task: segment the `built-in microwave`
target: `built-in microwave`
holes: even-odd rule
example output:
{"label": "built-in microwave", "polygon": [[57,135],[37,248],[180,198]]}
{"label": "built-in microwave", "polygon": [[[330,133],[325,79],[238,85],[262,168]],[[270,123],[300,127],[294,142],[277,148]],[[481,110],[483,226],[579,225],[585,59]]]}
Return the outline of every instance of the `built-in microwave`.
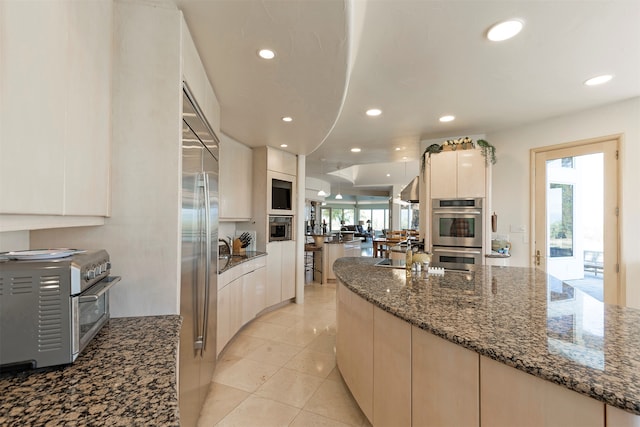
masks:
{"label": "built-in microwave", "polygon": [[269,241],[281,241],[292,240],[292,234],[293,216],[269,216]]}

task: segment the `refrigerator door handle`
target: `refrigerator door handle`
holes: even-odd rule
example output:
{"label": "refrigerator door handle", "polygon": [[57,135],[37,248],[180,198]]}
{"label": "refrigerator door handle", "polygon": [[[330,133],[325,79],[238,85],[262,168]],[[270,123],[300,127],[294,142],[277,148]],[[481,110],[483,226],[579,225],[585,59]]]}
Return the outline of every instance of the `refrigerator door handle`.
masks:
{"label": "refrigerator door handle", "polygon": [[206,348],[207,342],[208,324],[209,310],[210,288],[211,251],[212,244],[211,233],[211,215],[209,177],[206,172],[203,174],[205,201],[205,227],[206,235],[205,242],[206,246],[205,255],[206,259],[205,266],[205,283],[203,309],[202,341],[201,354]]}
{"label": "refrigerator door handle", "polygon": [[[202,319],[206,316],[204,309],[203,304],[200,298],[200,290],[198,287],[198,282],[200,263],[196,263],[196,273],[194,277],[195,282],[194,291],[194,328],[195,332],[194,351],[201,356],[205,342],[200,313],[202,313]],[[207,192],[206,177],[203,173],[198,176],[197,185],[198,191],[202,190],[203,195],[202,199],[204,207],[201,205],[198,210],[199,216],[203,209],[205,217],[204,224],[205,231],[207,229],[208,219],[207,217],[208,213],[207,203],[208,197]],[[207,241],[202,236],[202,232],[198,232],[198,239],[199,253],[202,253],[203,241]],[[206,292],[206,283],[208,280],[208,261],[205,268],[205,294]],[[199,218],[199,230],[202,222]]]}

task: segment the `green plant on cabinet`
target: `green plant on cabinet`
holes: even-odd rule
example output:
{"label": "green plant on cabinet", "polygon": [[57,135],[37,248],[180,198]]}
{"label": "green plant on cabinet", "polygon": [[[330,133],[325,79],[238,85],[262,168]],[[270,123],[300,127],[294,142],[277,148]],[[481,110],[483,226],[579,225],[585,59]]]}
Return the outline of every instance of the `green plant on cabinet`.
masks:
{"label": "green plant on cabinet", "polygon": [[[427,147],[423,153],[421,163],[423,173],[425,169],[426,155],[430,158],[432,154],[436,154],[441,152],[446,149],[447,150],[455,151],[459,149],[474,149],[475,147],[474,142],[469,137],[459,138],[460,139],[447,140],[441,144],[432,144]],[[480,148],[482,156],[485,158],[485,166],[496,164],[496,148],[483,138],[476,141],[477,146]]]}

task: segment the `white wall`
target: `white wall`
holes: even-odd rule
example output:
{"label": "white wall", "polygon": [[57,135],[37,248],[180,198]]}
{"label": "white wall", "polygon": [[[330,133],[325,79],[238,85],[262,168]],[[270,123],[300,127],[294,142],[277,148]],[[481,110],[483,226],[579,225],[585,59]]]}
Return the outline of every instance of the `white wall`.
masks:
{"label": "white wall", "polygon": [[30,249],[29,244],[29,231],[15,231],[11,232],[6,232],[0,233],[0,252],[14,251],[21,250],[26,250]]}
{"label": "white wall", "polygon": [[[629,100],[565,116],[553,118],[536,123],[507,130],[487,134],[487,140],[497,148],[498,163],[493,167],[492,195],[493,199],[492,208],[498,215],[498,234],[509,234],[512,242],[511,266],[529,266],[530,186],[530,149],[603,136],[619,134],[623,135],[619,167],[621,178],[620,195],[621,263],[620,281],[626,285],[627,305],[640,308],[640,217],[640,199],[637,184],[640,180],[640,96]],[[510,226],[526,226],[526,233],[512,232]]]}

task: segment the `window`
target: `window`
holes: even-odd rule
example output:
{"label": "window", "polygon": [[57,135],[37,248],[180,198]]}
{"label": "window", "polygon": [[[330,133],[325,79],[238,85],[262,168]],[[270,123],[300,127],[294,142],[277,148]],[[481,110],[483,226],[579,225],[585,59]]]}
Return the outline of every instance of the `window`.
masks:
{"label": "window", "polygon": [[400,209],[400,229],[409,229],[416,230],[419,225],[419,209],[414,209],[413,206],[405,206],[407,207],[402,206]]}
{"label": "window", "polygon": [[379,230],[388,229],[389,218],[388,209],[359,209],[359,220],[364,222],[364,227],[367,228],[367,220],[371,221],[371,226],[372,230]]}
{"label": "window", "polygon": [[327,224],[327,232],[334,231],[340,231],[343,221],[345,225],[354,225],[355,212],[355,208],[322,208],[321,210],[322,222]]}

